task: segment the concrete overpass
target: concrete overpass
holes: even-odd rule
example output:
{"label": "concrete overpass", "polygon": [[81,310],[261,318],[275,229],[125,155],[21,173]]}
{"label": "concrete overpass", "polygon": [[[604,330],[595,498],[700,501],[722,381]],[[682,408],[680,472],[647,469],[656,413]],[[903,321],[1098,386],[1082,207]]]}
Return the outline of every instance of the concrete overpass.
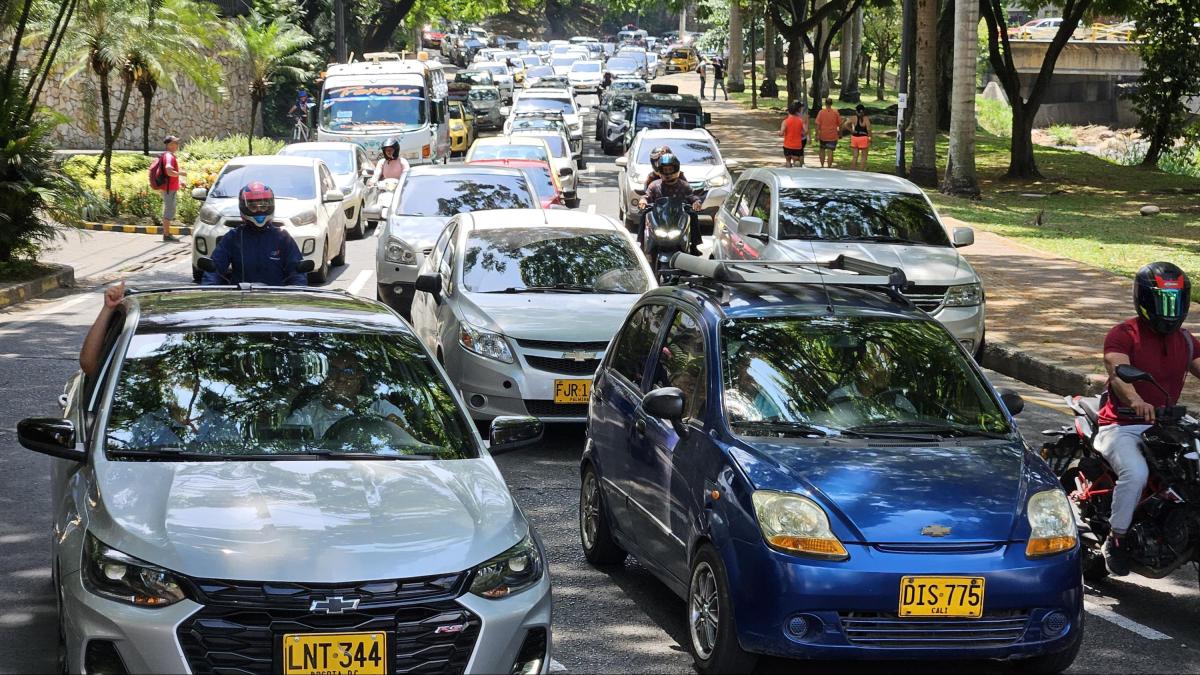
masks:
{"label": "concrete overpass", "polygon": [[[1143,62],[1133,43],[1113,40],[1071,40],[1064,47],[1057,60],[1054,73],[1035,122],[1036,127],[1059,123],[1076,124],[1104,124],[1127,128],[1136,124],[1137,118],[1128,102],[1120,97],[1134,86],[1143,69]],[[1041,40],[1011,40],[1013,61],[1021,77],[1023,92],[1026,96],[1041,67],[1049,42]]]}

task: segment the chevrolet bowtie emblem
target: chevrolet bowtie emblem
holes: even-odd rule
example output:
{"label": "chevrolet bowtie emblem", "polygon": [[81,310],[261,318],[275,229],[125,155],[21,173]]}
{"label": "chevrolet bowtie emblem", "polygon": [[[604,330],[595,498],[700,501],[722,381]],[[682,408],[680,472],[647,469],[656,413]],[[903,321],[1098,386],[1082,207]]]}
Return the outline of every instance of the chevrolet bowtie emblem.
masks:
{"label": "chevrolet bowtie emblem", "polygon": [[920,534],[924,536],[937,537],[943,537],[951,533],[951,528],[940,525],[927,525],[921,529]]}
{"label": "chevrolet bowtie emblem", "polygon": [[346,599],[340,596],[335,596],[320,600],[313,600],[310,606],[310,612],[318,612],[328,614],[341,614],[348,610],[357,610],[360,601],[359,597]]}
{"label": "chevrolet bowtie emblem", "polygon": [[578,362],[582,362],[596,358],[594,352],[578,351],[563,352],[562,358]]}

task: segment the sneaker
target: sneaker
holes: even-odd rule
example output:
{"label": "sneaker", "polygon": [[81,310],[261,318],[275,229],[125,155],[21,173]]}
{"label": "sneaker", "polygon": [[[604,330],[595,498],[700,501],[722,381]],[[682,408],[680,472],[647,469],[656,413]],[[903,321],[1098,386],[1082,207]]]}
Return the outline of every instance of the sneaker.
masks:
{"label": "sneaker", "polygon": [[1102,551],[1106,565],[1111,575],[1120,577],[1125,576],[1130,572],[1130,555],[1128,551],[1121,547],[1119,539],[1111,534],[1103,544]]}
{"label": "sneaker", "polygon": [[171,234],[164,234],[162,238],[162,242],[175,242],[179,241],[179,238]]}

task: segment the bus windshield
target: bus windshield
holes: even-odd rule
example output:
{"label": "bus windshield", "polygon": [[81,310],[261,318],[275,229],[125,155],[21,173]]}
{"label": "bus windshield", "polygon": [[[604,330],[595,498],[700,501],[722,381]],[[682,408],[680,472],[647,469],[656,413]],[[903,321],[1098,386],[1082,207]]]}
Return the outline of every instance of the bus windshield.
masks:
{"label": "bus windshield", "polygon": [[322,128],[332,131],[351,131],[385,127],[419,128],[426,123],[425,89],[420,85],[399,84],[395,85],[369,85],[332,87],[325,90],[321,105],[320,124]]}

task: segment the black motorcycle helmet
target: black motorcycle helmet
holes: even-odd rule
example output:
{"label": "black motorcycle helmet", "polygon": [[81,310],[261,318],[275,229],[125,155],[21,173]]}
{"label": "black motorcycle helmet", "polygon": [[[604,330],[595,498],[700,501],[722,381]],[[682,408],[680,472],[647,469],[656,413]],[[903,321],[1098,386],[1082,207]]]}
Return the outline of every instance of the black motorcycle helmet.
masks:
{"label": "black motorcycle helmet", "polygon": [[275,208],[275,200],[273,190],[262,183],[257,181],[244,186],[239,194],[239,210],[243,223],[259,228],[266,227],[273,216]]}
{"label": "black motorcycle helmet", "polygon": [[651,166],[654,171],[658,171],[660,159],[663,155],[673,153],[670,147],[666,145],[662,145],[652,149],[649,155]]}
{"label": "black motorcycle helmet", "polygon": [[[400,154],[400,143],[398,139],[394,137],[390,137],[381,145],[381,153],[384,159],[390,160],[399,158]],[[390,156],[387,151],[390,149],[393,151]]]}
{"label": "black motorcycle helmet", "polygon": [[1191,282],[1181,268],[1169,262],[1153,262],[1141,268],[1135,277],[1134,293],[1135,305],[1139,316],[1148,322],[1153,330],[1161,334],[1169,334],[1179,329],[1186,318],[1189,310]]}
{"label": "black motorcycle helmet", "polygon": [[664,181],[670,182],[676,180],[680,174],[681,170],[680,162],[677,156],[669,152],[662,155],[659,160],[657,170]]}

